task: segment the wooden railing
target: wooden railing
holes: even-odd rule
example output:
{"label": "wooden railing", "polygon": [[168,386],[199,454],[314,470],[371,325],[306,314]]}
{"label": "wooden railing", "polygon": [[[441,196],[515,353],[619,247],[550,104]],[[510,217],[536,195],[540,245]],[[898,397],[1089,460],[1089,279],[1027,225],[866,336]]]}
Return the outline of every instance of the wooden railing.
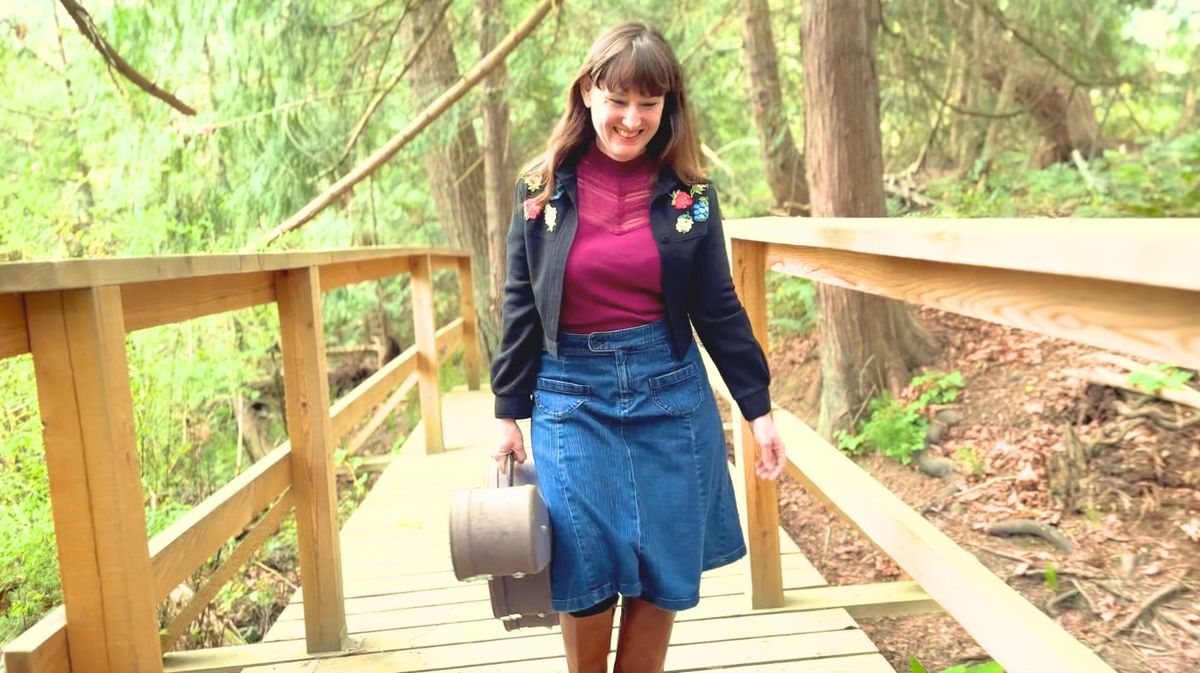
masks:
{"label": "wooden railing", "polygon": [[[734,280],[760,343],[767,349],[765,269],[781,272],[1193,368],[1200,367],[1200,220],[966,220],[760,218],[727,223]],[[929,610],[931,600],[951,615],[1010,673],[1054,671],[1112,672],[1110,667],[941,532],[792,414],[777,408],[775,421],[788,448],[787,472],[892,558],[926,592],[924,597],[908,582],[872,586],[857,615]],[[778,542],[778,508],[774,484],[757,480],[752,469],[756,446],[734,403],[736,456],[746,475],[739,487],[747,520],[753,604],[757,607],[784,606]]]}
{"label": "wooden railing", "polygon": [[[328,252],[197,256],[0,264],[0,358],[33,353],[63,591],[64,604],[5,647],[7,673],[137,673],[163,671],[163,653],[250,555],[276,530],[288,513],[295,511],[308,652],[341,650],[346,639],[332,450],[371,413],[359,436],[372,431],[413,386],[419,386],[427,452],[443,450],[438,375],[439,353],[462,343],[468,387],[478,389],[480,368],[469,256],[452,250],[396,248]],[[125,342],[126,332],[272,302],[278,304],[289,439],[155,537],[147,541]],[[330,407],[320,293],[337,287],[404,273],[411,274],[416,344]],[[250,531],[160,637],[155,606],[221,548],[252,525]],[[458,270],[462,317],[437,330],[434,322],[432,272],[442,267]]]}

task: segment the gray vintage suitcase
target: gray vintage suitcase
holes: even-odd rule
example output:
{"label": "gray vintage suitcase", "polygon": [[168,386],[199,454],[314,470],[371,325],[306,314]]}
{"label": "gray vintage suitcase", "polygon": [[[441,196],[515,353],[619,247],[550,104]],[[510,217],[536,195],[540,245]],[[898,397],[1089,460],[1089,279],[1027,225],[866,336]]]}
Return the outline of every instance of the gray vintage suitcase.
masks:
{"label": "gray vintage suitcase", "polygon": [[483,488],[456,491],[452,496],[450,516],[451,556],[456,577],[461,580],[487,578],[494,616],[502,620],[507,630],[535,626],[553,626],[559,622],[550,605],[549,565],[551,544],[548,513],[538,491],[536,469],[532,461],[517,465],[510,455],[506,474],[501,473],[495,464],[490,465]]}

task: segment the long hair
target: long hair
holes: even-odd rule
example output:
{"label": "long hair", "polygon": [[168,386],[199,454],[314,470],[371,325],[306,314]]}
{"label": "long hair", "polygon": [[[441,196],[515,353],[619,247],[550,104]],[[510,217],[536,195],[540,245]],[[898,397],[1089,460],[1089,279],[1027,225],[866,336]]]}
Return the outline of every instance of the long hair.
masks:
{"label": "long hair", "polygon": [[662,35],[656,30],[641,22],[627,22],[611,28],[597,38],[566,92],[566,107],[551,135],[546,148],[525,168],[522,174],[546,187],[533,197],[544,204],[554,192],[554,172],[564,164],[580,156],[596,138],[589,110],[583,103],[583,96],[594,84],[611,91],[624,92],[636,91],[644,96],[664,96],[664,107],[659,129],[647,145],[646,152],[658,168],[668,164],[685,183],[703,182],[705,178],[700,161],[700,145],[686,97],[682,67]]}

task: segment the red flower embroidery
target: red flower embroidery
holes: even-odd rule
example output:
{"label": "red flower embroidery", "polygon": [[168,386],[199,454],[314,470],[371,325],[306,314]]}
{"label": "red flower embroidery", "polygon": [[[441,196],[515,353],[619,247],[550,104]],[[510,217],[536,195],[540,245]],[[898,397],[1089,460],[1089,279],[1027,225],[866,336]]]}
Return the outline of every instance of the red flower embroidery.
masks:
{"label": "red flower embroidery", "polygon": [[524,200],[523,205],[524,215],[527,220],[532,220],[536,218],[541,214],[543,206],[535,197],[530,197]]}
{"label": "red flower embroidery", "polygon": [[693,199],[689,193],[682,191],[676,191],[673,196],[672,200],[672,204],[674,208],[682,210],[691,207],[693,203]]}

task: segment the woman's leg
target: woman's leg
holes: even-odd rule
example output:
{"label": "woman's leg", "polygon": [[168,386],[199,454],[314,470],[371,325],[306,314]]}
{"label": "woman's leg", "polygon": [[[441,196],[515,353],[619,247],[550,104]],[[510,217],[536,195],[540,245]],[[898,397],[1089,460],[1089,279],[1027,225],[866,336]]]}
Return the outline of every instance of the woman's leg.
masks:
{"label": "woman's leg", "polygon": [[634,598],[626,598],[623,603],[614,673],[663,673],[667,650],[676,613],[658,607],[647,601]]}
{"label": "woman's leg", "polygon": [[569,673],[607,673],[608,656],[611,644],[613,619],[616,601],[614,597],[591,608],[579,612],[559,615]]}

